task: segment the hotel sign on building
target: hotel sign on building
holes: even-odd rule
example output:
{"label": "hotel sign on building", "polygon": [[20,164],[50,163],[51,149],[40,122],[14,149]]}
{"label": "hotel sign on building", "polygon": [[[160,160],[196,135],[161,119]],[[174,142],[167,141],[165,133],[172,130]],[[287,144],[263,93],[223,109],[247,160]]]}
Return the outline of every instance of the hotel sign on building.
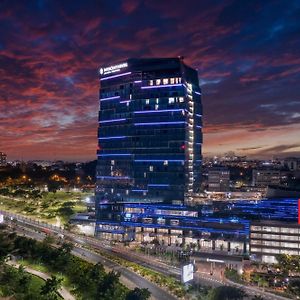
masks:
{"label": "hotel sign on building", "polygon": [[125,63],[122,63],[114,65],[107,67],[101,67],[99,70],[100,76],[109,74],[119,72],[123,69],[128,67],[128,63],[127,62],[123,62]]}

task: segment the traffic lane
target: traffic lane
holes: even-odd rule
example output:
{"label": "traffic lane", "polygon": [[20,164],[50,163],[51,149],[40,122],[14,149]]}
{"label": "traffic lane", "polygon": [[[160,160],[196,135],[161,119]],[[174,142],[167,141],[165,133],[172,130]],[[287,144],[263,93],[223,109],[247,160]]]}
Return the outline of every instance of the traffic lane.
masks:
{"label": "traffic lane", "polygon": [[[76,255],[93,263],[101,263],[108,268],[118,272],[128,281],[132,282],[133,285],[140,288],[147,288],[151,294],[153,299],[157,299],[158,300],[162,299],[171,300],[176,300],[177,298],[171,295],[161,288],[133,272],[133,271],[127,269],[109,260],[104,258],[98,254],[92,252],[86,249],[79,247],[74,247],[72,253],[72,254]],[[30,230],[21,230],[18,227],[18,232],[21,234],[25,234],[29,237],[40,240],[43,240],[45,236],[44,234],[38,232],[34,232]]]}
{"label": "traffic lane", "polygon": [[108,268],[115,271],[119,272],[127,280],[131,281],[136,287],[143,288],[147,288],[153,297],[154,298],[160,300],[160,299],[173,300],[178,299],[171,295],[161,288],[147,280],[130,270],[129,270],[122,266],[109,260],[104,258],[101,256],[86,249],[76,247],[73,249],[74,253],[79,255],[83,256],[92,262],[96,263],[99,262]]}
{"label": "traffic lane", "polygon": [[[116,269],[120,270],[118,265],[106,259],[100,255],[91,252],[86,249],[78,247],[73,247],[74,254],[78,255],[85,259],[89,260],[94,263],[100,262],[105,266],[110,269]],[[202,276],[199,274],[195,274],[197,278],[197,283],[203,285],[216,287],[222,285],[222,283],[216,281],[212,278],[208,276]],[[167,265],[163,266],[165,267],[155,265],[155,260],[152,264],[143,263],[143,265],[159,272],[168,276],[169,276],[171,272]],[[43,239],[45,235],[43,233],[35,232],[30,232],[30,234],[36,238]],[[180,276],[180,272],[177,268],[175,271],[173,266],[172,274],[179,278]],[[135,275],[139,277],[135,278],[135,282],[133,282],[136,286],[141,287],[139,282],[136,281],[140,278],[143,278],[138,275]],[[157,291],[149,291],[157,296]],[[124,254],[123,258],[127,259],[130,257]],[[125,279],[131,280],[131,277],[125,276]],[[104,249],[105,252],[112,254],[106,249]],[[142,260],[138,262],[134,261],[139,264],[142,264]],[[144,281],[147,286],[148,281]],[[80,242],[78,239],[75,241]],[[98,248],[102,249],[99,246]],[[120,274],[123,275],[123,273]],[[133,259],[128,259],[131,260]],[[156,287],[157,290],[157,286]]]}

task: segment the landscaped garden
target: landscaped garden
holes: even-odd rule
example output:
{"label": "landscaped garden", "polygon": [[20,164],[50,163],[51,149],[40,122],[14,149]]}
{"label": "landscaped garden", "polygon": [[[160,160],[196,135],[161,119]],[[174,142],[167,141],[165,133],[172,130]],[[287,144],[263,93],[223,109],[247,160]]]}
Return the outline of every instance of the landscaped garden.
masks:
{"label": "landscaped garden", "polygon": [[60,226],[67,224],[71,216],[76,213],[86,211],[86,206],[84,200],[91,195],[91,193],[81,192],[65,192],[61,191],[53,192],[46,192],[38,190],[26,189],[21,189],[13,190],[15,189],[2,188],[0,191],[0,210],[7,210],[11,212],[23,214],[29,217],[45,221]]}
{"label": "landscaped garden", "polygon": [[[92,264],[70,254],[73,246],[64,242],[59,248],[53,248],[47,239],[43,242],[39,242],[22,236],[18,236],[14,233],[8,233],[3,226],[0,230],[0,253],[1,265],[0,274],[2,277],[8,272],[14,274],[18,271],[12,269],[4,263],[4,259],[9,255],[13,255],[20,262],[25,258],[25,264],[34,266],[41,266],[41,271],[53,275],[53,280],[57,285],[62,284],[68,287],[77,299],[92,300],[96,299],[111,300],[145,300],[149,298],[150,294],[146,289],[138,289],[130,290],[120,283],[119,279],[120,274],[113,271],[106,273],[102,264]],[[4,281],[0,282],[0,290],[3,295],[10,296],[17,300],[22,299],[32,300],[37,299],[46,300],[59,299],[59,296],[55,293],[55,289],[37,287],[33,287],[34,283],[24,285],[21,296],[18,296],[19,291],[18,287],[13,285],[8,289]],[[16,280],[24,280],[19,275],[18,279],[15,275]],[[48,298],[43,298],[46,293]]]}

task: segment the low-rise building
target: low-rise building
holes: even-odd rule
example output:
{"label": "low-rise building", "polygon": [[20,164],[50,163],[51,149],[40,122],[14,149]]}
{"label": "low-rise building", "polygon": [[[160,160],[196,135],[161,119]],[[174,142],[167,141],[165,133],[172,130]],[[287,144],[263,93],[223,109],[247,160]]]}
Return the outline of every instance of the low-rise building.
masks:
{"label": "low-rise building", "polygon": [[276,263],[276,255],[281,254],[300,255],[300,227],[298,223],[294,223],[273,221],[256,221],[251,223],[250,230],[250,251],[254,259],[257,259],[264,262],[269,263]]}
{"label": "low-rise building", "polygon": [[208,170],[208,191],[213,192],[228,192],[230,188],[230,172],[227,168],[223,167],[213,167]]}
{"label": "low-rise building", "polygon": [[6,166],[7,164],[7,155],[5,153],[1,152],[0,153],[0,166]]}
{"label": "low-rise building", "polygon": [[252,185],[256,187],[266,187],[269,185],[279,185],[281,181],[281,171],[276,169],[254,169],[252,173]]}

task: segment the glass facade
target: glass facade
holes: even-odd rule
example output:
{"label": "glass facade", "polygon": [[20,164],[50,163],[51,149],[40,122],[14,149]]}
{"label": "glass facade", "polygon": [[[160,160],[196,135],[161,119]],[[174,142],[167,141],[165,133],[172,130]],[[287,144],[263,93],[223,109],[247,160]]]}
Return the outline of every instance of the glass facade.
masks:
{"label": "glass facade", "polygon": [[199,85],[197,72],[184,64],[181,58],[169,59],[129,59],[127,62],[100,69],[100,108],[99,112],[97,181],[96,186],[96,205],[112,202],[161,202],[170,203],[174,200],[184,201],[185,195],[192,194],[198,191],[200,187],[201,150],[202,142],[202,116],[201,93]]}

